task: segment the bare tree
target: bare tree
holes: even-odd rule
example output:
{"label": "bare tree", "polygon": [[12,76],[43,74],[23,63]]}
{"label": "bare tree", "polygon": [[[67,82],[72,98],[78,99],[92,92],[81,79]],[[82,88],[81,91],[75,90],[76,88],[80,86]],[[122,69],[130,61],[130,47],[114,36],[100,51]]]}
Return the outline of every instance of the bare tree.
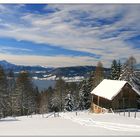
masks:
{"label": "bare tree", "polygon": [[96,71],[95,69],[94,82],[94,87],[95,87],[104,79],[104,75],[103,66],[102,62],[99,61],[97,64]]}

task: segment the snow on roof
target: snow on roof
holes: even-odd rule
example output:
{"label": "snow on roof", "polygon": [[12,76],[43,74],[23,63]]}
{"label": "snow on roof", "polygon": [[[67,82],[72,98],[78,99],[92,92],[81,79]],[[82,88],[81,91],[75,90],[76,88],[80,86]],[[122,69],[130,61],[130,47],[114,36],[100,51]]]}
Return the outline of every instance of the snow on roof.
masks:
{"label": "snow on roof", "polygon": [[120,92],[123,87],[127,82],[127,81],[112,80],[109,80],[105,79],[90,93],[93,94],[94,94],[101,97],[105,98],[109,100],[111,100]]}
{"label": "snow on roof", "polygon": [[140,95],[140,92],[134,87],[132,87],[133,90],[139,95]]}

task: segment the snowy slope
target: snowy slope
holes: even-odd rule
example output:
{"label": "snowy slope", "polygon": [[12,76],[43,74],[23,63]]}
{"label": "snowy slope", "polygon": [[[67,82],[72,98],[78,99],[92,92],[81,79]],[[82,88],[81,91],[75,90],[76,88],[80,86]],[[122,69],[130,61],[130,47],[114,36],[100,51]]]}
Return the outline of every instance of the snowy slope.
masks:
{"label": "snowy slope", "polygon": [[60,117],[57,117],[51,116],[47,118],[50,114],[45,114],[43,118],[42,115],[40,115],[26,116],[19,117],[13,118],[10,117],[3,119],[0,120],[0,136],[140,136],[140,118],[126,117],[122,115],[114,114],[110,113],[102,114],[92,114],[86,111],[82,112],[77,112],[77,116],[75,112],[63,113],[59,113]]}

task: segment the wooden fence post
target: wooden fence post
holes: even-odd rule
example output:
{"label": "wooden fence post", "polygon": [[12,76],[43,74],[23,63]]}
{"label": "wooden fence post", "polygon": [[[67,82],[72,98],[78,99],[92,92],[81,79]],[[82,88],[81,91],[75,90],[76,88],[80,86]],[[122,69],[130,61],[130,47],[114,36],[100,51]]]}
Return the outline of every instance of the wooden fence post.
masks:
{"label": "wooden fence post", "polygon": [[[27,118],[29,114],[28,113],[29,110],[27,110]],[[25,108],[24,107],[24,109],[25,109]],[[24,112],[25,112],[25,111],[24,110]]]}
{"label": "wooden fence post", "polygon": [[128,111],[128,117],[130,117],[130,111]]}
{"label": "wooden fence post", "polygon": [[125,109],[124,111],[124,117],[125,115]]}
{"label": "wooden fence post", "polygon": [[42,118],[44,118],[44,106],[41,110]]}
{"label": "wooden fence post", "polygon": [[136,118],[136,112],[135,110],[134,118]]}

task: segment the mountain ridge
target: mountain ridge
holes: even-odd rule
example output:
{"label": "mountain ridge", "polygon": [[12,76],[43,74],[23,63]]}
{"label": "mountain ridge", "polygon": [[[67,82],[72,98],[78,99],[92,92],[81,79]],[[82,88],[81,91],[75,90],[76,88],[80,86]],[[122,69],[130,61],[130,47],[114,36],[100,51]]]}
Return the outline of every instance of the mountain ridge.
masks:
{"label": "mountain ridge", "polygon": [[46,68],[41,66],[32,66],[18,65],[11,63],[5,60],[0,60],[0,65],[6,70],[10,70],[11,68],[14,72],[18,72],[22,70],[33,71],[37,71],[35,70],[42,71],[44,70],[44,71],[51,68],[48,68],[50,67]]}
{"label": "mountain ridge", "polygon": [[[51,67],[34,66],[30,66],[18,65],[13,64],[5,60],[1,60],[0,63],[1,66],[7,71],[11,69],[16,73],[21,72],[19,71],[25,70],[30,72],[32,78],[33,77],[44,78],[44,75],[48,76],[51,75],[51,76],[55,75],[57,77],[70,77],[81,76],[88,77],[90,75],[91,71],[95,71],[96,66],[76,66],[62,67],[52,68],[54,67],[49,68]],[[104,71],[108,73],[109,69],[108,68],[104,68]]]}

